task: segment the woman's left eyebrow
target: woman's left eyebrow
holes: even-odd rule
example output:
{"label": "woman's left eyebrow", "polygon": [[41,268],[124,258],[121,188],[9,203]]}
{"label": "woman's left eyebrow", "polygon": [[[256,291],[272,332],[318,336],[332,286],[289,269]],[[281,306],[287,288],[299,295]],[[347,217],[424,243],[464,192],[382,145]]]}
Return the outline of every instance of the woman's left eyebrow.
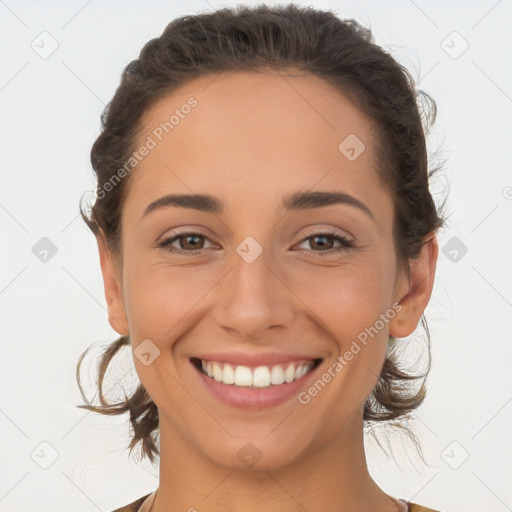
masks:
{"label": "woman's left eyebrow", "polygon": [[[289,211],[295,211],[329,206],[335,204],[343,204],[355,207],[367,214],[373,220],[375,220],[374,216],[370,209],[360,200],[344,192],[318,191],[313,192],[309,191],[301,191],[284,197],[282,204],[282,209]],[[169,194],[154,201],[147,206],[142,217],[149,215],[153,211],[169,206],[193,209],[207,213],[220,214],[224,213],[224,205],[223,201],[216,197],[209,194]]]}

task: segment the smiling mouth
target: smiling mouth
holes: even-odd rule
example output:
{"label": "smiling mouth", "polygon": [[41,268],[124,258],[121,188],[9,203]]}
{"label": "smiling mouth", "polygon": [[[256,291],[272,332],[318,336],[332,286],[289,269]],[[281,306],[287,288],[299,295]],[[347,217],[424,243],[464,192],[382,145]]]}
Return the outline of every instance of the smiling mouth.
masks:
{"label": "smiling mouth", "polygon": [[213,380],[230,386],[258,389],[285,385],[300,379],[319,366],[323,359],[322,358],[271,365],[263,365],[256,367],[250,367],[242,365],[233,365],[228,363],[213,361],[208,361],[193,357],[190,360],[197,370]]}

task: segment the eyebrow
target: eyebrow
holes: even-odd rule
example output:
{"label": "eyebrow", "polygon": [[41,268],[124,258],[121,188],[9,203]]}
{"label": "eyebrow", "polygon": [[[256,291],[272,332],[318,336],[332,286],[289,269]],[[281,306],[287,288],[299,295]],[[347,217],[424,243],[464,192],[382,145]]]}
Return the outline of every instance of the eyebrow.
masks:
{"label": "eyebrow", "polygon": [[[306,191],[304,192],[298,192],[284,197],[282,204],[282,208],[286,211],[295,211],[322,207],[337,204],[344,204],[355,207],[364,212],[372,219],[375,220],[372,212],[365,204],[358,199],[346,193],[340,192],[325,192],[321,191],[313,192]],[[158,199],[149,204],[145,210],[143,217],[158,209],[171,206],[192,209],[213,214],[222,214],[224,211],[224,202],[214,196],[207,194],[169,194]]]}

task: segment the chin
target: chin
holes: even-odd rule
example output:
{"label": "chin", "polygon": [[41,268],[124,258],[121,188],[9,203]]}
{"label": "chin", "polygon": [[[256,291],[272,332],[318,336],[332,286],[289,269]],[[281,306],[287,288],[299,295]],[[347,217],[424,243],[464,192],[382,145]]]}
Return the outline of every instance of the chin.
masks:
{"label": "chin", "polygon": [[296,442],[283,443],[277,436],[275,441],[271,441],[262,434],[260,440],[253,438],[251,440],[231,439],[227,442],[218,444],[216,449],[212,452],[212,446],[204,447],[204,453],[213,462],[218,465],[234,471],[243,471],[252,472],[277,470],[291,464],[301,456],[302,451]]}

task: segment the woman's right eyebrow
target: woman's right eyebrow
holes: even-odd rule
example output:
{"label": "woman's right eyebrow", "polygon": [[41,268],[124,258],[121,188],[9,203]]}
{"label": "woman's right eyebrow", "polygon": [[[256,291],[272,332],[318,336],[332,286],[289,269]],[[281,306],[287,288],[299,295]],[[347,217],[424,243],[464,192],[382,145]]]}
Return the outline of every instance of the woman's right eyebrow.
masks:
{"label": "woman's right eyebrow", "polygon": [[206,194],[168,194],[154,201],[147,206],[142,217],[144,218],[152,212],[159,209],[172,206],[199,210],[207,213],[220,214],[224,212],[224,205],[222,201],[212,195]]}
{"label": "woman's right eyebrow", "polygon": [[[309,192],[311,191],[302,191],[286,196],[283,200],[281,208],[286,211],[293,211],[324,207],[336,204],[345,204],[355,207],[364,212],[373,220],[375,220],[374,216],[370,209],[361,201],[353,196],[343,192],[321,191]],[[218,198],[209,194],[168,194],[154,201],[147,206],[143,214],[142,218],[159,209],[170,207],[177,207],[193,209],[207,213],[220,214],[224,213],[224,202]]]}

